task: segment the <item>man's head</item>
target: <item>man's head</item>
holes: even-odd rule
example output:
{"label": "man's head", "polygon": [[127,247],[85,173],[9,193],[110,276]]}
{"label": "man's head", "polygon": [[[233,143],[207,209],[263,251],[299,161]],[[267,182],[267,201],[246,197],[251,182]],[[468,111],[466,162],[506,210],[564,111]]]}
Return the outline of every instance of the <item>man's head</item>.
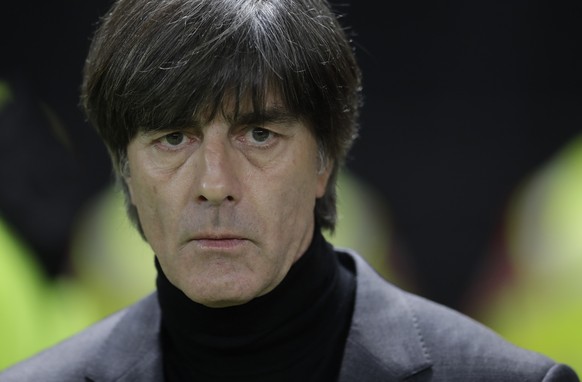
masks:
{"label": "man's head", "polygon": [[[333,164],[332,176],[324,197],[317,201],[316,217],[322,228],[333,229],[336,217],[335,179],[337,171],[357,134],[357,115],[360,99],[360,76],[350,45],[324,1],[314,0],[171,0],[165,1],[121,0],[104,19],[94,39],[86,65],[83,89],[83,103],[90,120],[97,128],[109,149],[118,174],[123,172],[127,146],[138,131],[160,130],[188,125],[190,120],[218,111],[225,102],[251,102],[255,112],[260,115],[264,108],[267,94],[276,94],[290,111],[305,120],[314,133],[323,158]],[[131,217],[137,223],[137,216],[130,210]]]}
{"label": "man's head", "polygon": [[[117,172],[127,194],[130,215],[153,248],[170,280],[194,300],[216,306],[239,303],[267,292],[275,286],[309,243],[315,222],[324,228],[333,229],[336,217],[335,182],[338,170],[357,132],[356,122],[360,93],[360,78],[351,47],[326,3],[318,0],[121,0],[116,3],[96,34],[86,63],[83,90],[83,103],[90,120],[97,128],[109,149]],[[233,292],[228,296],[211,296],[218,289]]]}

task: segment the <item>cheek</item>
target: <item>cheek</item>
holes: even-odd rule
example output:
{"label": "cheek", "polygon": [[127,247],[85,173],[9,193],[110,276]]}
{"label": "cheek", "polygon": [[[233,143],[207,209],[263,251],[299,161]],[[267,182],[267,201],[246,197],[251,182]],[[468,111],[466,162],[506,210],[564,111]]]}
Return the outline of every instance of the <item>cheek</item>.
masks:
{"label": "cheek", "polygon": [[288,227],[283,232],[287,230],[291,224],[298,225],[309,221],[314,209],[317,190],[317,186],[314,177],[306,176],[306,172],[299,172],[292,176],[285,176],[271,182],[273,184],[279,184],[280,186],[270,192],[264,197],[269,199],[269,212],[273,219],[279,219],[281,225]]}
{"label": "cheek", "polygon": [[171,231],[171,218],[175,215],[171,213],[164,213],[164,211],[171,211],[170,199],[162,197],[162,193],[157,183],[134,177],[131,182],[131,197],[132,203],[137,209],[139,220],[149,243],[153,246],[158,247],[158,242],[165,237],[165,232]]}
{"label": "cheek", "polygon": [[132,202],[140,212],[145,212],[145,207],[152,205],[151,201],[154,200],[157,194],[157,188],[156,186],[144,181],[143,179],[138,176],[134,176],[129,179],[128,185],[130,190],[131,200]]}

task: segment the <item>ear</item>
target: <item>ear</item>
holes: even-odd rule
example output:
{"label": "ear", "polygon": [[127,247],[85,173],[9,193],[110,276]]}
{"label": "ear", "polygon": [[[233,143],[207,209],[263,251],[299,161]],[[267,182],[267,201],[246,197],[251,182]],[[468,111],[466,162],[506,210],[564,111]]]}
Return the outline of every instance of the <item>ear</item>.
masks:
{"label": "ear", "polygon": [[133,189],[131,179],[131,177],[122,177],[123,187],[126,191],[129,201],[132,205],[134,204]]}
{"label": "ear", "polygon": [[129,162],[126,160],[121,166],[119,170],[119,178],[118,178],[121,183],[121,185],[126,197],[126,201],[133,205],[134,205],[133,186],[132,178],[130,174],[129,167]]}
{"label": "ear", "polygon": [[317,179],[316,198],[320,198],[323,197],[326,191],[328,182],[330,177],[333,166],[333,161],[326,160],[325,167],[319,170],[317,175]]}

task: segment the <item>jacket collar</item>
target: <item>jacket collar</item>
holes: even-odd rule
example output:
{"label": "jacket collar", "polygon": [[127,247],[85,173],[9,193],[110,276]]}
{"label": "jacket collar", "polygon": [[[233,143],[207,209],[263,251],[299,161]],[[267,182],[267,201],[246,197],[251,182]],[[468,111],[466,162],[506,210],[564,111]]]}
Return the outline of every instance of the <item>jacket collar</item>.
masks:
{"label": "jacket collar", "polygon": [[99,352],[94,362],[88,366],[86,373],[86,380],[94,382],[128,382],[132,381],[149,382],[156,382],[163,381],[163,371],[160,339],[161,315],[156,294],[153,294],[127,309],[116,325],[102,344]]}
{"label": "jacket collar", "polygon": [[343,264],[350,263],[354,267],[357,280],[355,304],[352,322],[346,345],[339,381],[344,382],[359,380],[385,381],[402,380],[431,367],[430,355],[423,344],[422,334],[418,326],[415,314],[408,305],[405,293],[382,279],[359,255],[350,251],[337,251]]}

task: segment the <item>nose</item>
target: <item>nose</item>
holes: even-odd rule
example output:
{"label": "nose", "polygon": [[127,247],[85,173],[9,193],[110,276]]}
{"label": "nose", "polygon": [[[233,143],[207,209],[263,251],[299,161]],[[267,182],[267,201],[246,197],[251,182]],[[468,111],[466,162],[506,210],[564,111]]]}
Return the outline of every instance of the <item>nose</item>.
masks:
{"label": "nose", "polygon": [[214,134],[210,134],[205,137],[203,142],[198,151],[200,164],[198,167],[199,174],[198,178],[197,201],[201,203],[207,203],[213,205],[219,205],[225,202],[235,202],[238,198],[240,189],[237,174],[236,163],[233,150],[230,146],[228,138],[222,138]]}

